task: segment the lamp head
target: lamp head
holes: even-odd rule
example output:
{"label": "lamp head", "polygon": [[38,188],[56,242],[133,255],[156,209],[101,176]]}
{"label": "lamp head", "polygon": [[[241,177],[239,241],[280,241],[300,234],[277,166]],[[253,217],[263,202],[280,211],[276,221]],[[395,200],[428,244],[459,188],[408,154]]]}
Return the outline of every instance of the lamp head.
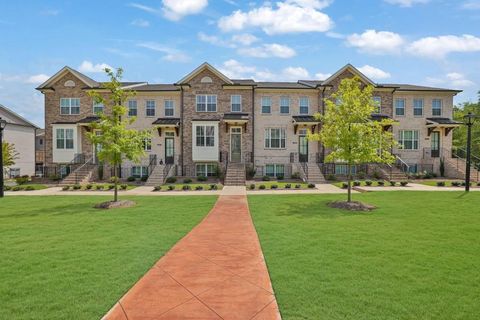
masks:
{"label": "lamp head", "polygon": [[7,122],[4,118],[3,120],[0,116],[0,130],[3,130],[5,127],[7,123]]}

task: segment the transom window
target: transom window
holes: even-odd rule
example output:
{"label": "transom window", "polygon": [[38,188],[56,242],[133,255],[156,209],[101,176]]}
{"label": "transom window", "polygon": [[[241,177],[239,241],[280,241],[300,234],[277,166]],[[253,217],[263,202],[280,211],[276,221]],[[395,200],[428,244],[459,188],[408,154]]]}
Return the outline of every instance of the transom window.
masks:
{"label": "transom window", "polygon": [[214,164],[204,163],[200,163],[202,164],[196,164],[196,176],[200,176],[209,177],[216,176],[217,166]]}
{"label": "transom window", "polygon": [[197,95],[196,98],[196,111],[199,112],[216,112],[217,110],[217,96],[215,95]]}
{"label": "transom window", "polygon": [[144,166],[133,166],[131,169],[131,176],[132,176],[136,178],[140,178],[147,177],[148,175],[148,167]]}
{"label": "transom window", "polygon": [[143,142],[143,147],[145,151],[151,151],[152,147],[152,142],[151,138],[145,138]]}
{"label": "transom window", "polygon": [[153,117],[155,116],[156,102],[153,100],[147,100],[146,103],[146,116],[149,117]]}
{"label": "transom window", "polygon": [[274,149],[282,149],[286,147],[286,138],[285,129],[281,128],[268,128],[266,129],[265,130],[265,148]]}
{"label": "transom window", "polygon": [[165,110],[165,116],[167,117],[174,116],[174,101],[172,100],[165,100],[164,104]]}
{"label": "transom window", "polygon": [[301,97],[299,101],[299,114],[305,115],[303,114],[309,114],[309,98],[307,97]]}
{"label": "transom window", "polygon": [[269,97],[262,97],[261,100],[261,110],[262,114],[270,114],[271,112],[271,98]]}
{"label": "transom window", "polygon": [[199,147],[214,147],[215,145],[215,127],[213,126],[205,125],[199,125],[197,126],[196,127],[196,146]]}
{"label": "transom window", "polygon": [[242,110],[242,102],[241,95],[232,95],[231,98],[231,112],[241,112]]}
{"label": "transom window", "polygon": [[381,112],[381,101],[382,101],[380,96],[374,96],[373,99],[375,108],[374,112],[378,114],[382,113]]}
{"label": "transom window", "polygon": [[57,128],[56,131],[56,148],[59,149],[73,149],[74,147],[74,130],[72,129],[63,129]]}
{"label": "transom window", "polygon": [[400,116],[405,116],[405,99],[396,99],[395,102],[395,115]]}
{"label": "transom window", "polygon": [[417,130],[400,130],[399,133],[399,137],[398,141],[402,149],[407,150],[418,150],[419,146],[419,131]]}
{"label": "transom window", "polygon": [[128,116],[137,116],[137,101],[135,100],[129,100],[128,103]]}
{"label": "transom window", "polygon": [[265,173],[267,176],[274,177],[284,177],[285,170],[285,166],[282,164],[268,164],[264,167],[266,167]]}
{"label": "transom window", "polygon": [[95,102],[94,100],[93,105],[93,113],[96,114],[103,113],[104,109],[104,104],[100,102]]}
{"label": "transom window", "polygon": [[442,114],[442,100],[440,99],[433,99],[432,102],[432,115],[435,116],[441,116]]}
{"label": "transom window", "polygon": [[414,116],[422,116],[423,114],[424,100],[422,99],[414,99],[413,102],[413,110]]}
{"label": "transom window", "polygon": [[280,113],[283,114],[289,114],[290,112],[290,98],[288,97],[281,97],[280,100]]}
{"label": "transom window", "polygon": [[80,99],[78,98],[61,98],[60,101],[60,113],[63,115],[76,115],[80,114]]}

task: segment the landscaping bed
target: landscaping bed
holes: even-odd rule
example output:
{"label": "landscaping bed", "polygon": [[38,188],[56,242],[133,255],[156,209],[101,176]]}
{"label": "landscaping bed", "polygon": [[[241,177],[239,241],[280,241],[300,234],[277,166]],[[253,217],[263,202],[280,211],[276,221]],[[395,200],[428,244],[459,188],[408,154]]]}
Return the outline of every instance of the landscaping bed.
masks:
{"label": "landscaping bed", "polygon": [[[465,181],[459,180],[424,180],[422,181],[418,181],[419,184],[430,186],[441,187],[458,187],[460,188],[465,187],[466,184]],[[471,181],[470,186],[474,188],[476,187],[480,187],[480,182],[472,182]]]}
{"label": "landscaping bed", "polygon": [[223,185],[219,183],[180,183],[176,184],[167,184],[159,186],[155,186],[153,190],[155,192],[163,192],[186,191],[214,191],[223,189]]}
{"label": "landscaping bed", "polygon": [[[76,185],[70,185],[62,186],[62,191],[113,191],[114,189],[114,184],[110,184],[92,183],[94,184]],[[119,184],[118,186],[118,190],[120,191],[124,191],[133,189],[139,186],[135,185],[125,184]]]}
{"label": "landscaping bed", "polygon": [[247,189],[252,191],[259,190],[290,190],[311,189],[315,188],[315,184],[309,184],[299,181],[290,181],[292,182],[286,181],[263,181],[253,182],[249,181],[246,185]]}
{"label": "landscaping bed", "polygon": [[[384,186],[393,187],[407,187],[409,182],[407,181],[395,181],[375,180],[355,180],[351,183],[352,187],[386,187]],[[336,182],[332,184],[336,186],[343,189],[347,189],[348,187],[348,182],[342,181],[338,182]]]}
{"label": "landscaping bed", "polygon": [[43,184],[39,184],[27,183],[25,184],[11,186],[9,185],[4,186],[4,191],[29,191],[40,190],[48,188],[49,187]]}

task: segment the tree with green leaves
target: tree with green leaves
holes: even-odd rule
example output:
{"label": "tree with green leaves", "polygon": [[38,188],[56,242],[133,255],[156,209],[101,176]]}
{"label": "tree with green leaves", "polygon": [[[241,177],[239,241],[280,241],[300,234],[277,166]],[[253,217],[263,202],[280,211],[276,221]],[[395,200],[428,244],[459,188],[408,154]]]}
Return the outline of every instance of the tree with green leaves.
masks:
{"label": "tree with green leaves", "polygon": [[393,119],[384,119],[380,121],[373,121],[371,116],[375,111],[375,103],[373,99],[373,86],[364,86],[358,77],[342,79],[337,91],[331,94],[330,98],[325,98],[325,104],[326,108],[324,114],[316,114],[315,117],[323,123],[319,134],[309,134],[309,139],[319,141],[330,151],[326,158],[327,162],[340,162],[348,164],[348,202],[351,202],[352,166],[367,163],[392,163],[395,158],[390,151],[396,144],[392,133],[384,128],[393,125]]}
{"label": "tree with green leaves", "polygon": [[16,150],[13,144],[7,142],[3,142],[2,145],[3,163],[4,169],[9,167],[15,164],[15,160],[17,160],[19,156],[19,154]]}
{"label": "tree with green leaves", "polygon": [[103,88],[108,90],[108,94],[104,95],[94,90],[88,93],[96,103],[103,103],[105,112],[99,114],[100,120],[90,124],[90,131],[87,135],[88,139],[96,146],[101,146],[96,154],[99,160],[107,164],[113,168],[114,175],[113,178],[115,186],[114,189],[114,201],[118,202],[118,167],[120,167],[125,159],[138,163],[145,154],[144,147],[144,140],[151,137],[151,130],[144,130],[140,131],[128,127],[137,119],[134,117],[126,117],[127,109],[123,104],[130,98],[134,96],[136,92],[123,90],[120,82],[123,72],[121,68],[117,69],[115,73],[106,67],[105,71],[111,80],[103,84]]}
{"label": "tree with green leaves", "polygon": [[[469,102],[464,103],[454,107],[454,119],[460,122],[465,122],[464,116],[470,112],[473,114],[480,115],[480,90],[479,92],[479,101],[475,103]],[[461,126],[453,131],[453,146],[456,148],[465,149],[467,142],[467,126]],[[471,150],[473,156],[480,157],[480,125],[477,121],[472,127],[472,141]]]}

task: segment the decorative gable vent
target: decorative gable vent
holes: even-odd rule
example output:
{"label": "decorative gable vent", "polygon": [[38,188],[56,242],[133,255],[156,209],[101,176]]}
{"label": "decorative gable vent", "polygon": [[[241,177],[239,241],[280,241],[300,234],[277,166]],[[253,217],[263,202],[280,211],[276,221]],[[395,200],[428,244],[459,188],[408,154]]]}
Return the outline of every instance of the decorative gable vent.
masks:
{"label": "decorative gable vent", "polygon": [[211,78],[207,76],[206,76],[201,79],[201,83],[213,83],[213,82],[212,78]]}
{"label": "decorative gable vent", "polygon": [[64,84],[65,88],[66,87],[72,88],[76,86],[75,82],[71,80],[67,80]]}

